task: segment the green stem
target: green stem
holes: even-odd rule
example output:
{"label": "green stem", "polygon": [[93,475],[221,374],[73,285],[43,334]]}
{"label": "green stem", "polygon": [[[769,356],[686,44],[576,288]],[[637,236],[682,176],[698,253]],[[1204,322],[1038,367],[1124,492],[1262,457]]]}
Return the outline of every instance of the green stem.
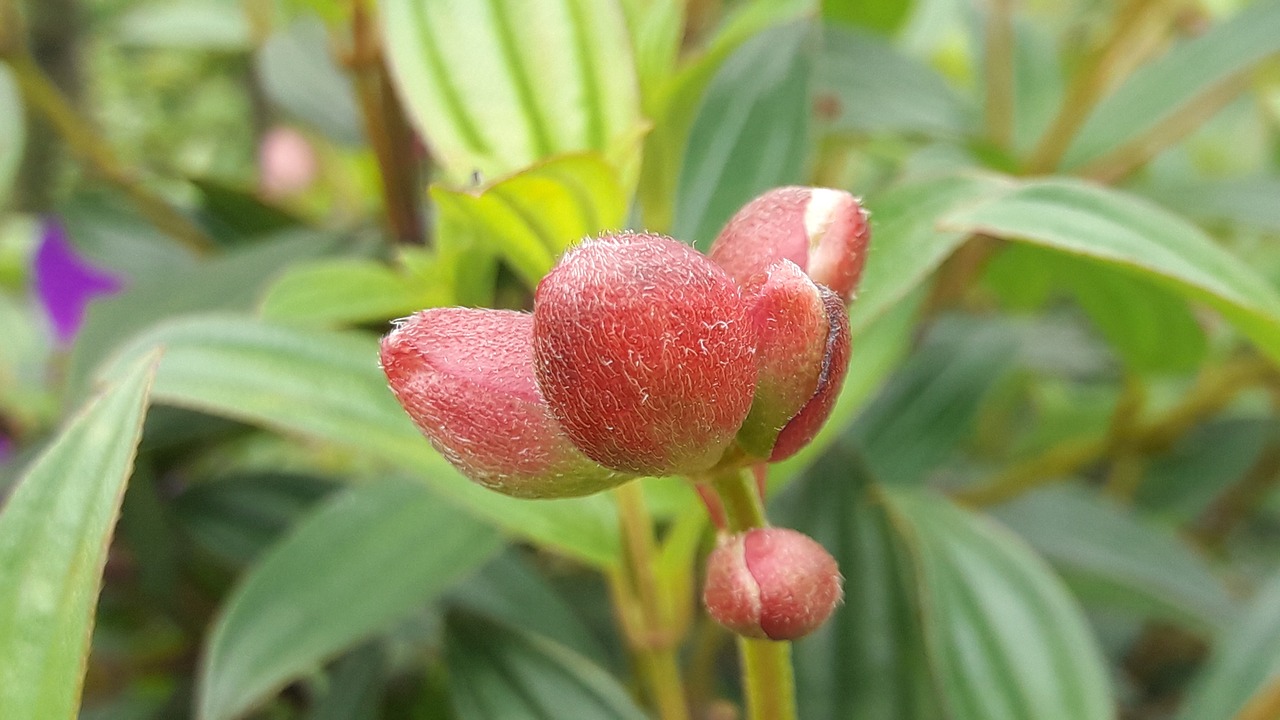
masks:
{"label": "green stem", "polygon": [[617,583],[616,598],[626,606],[619,610],[630,622],[624,622],[628,641],[644,677],[650,697],[662,720],[688,720],[688,710],[676,650],[678,635],[674,630],[671,614],[667,609],[657,572],[657,559],[652,520],[640,484],[635,481],[619,486],[614,492],[618,508],[624,551],[625,572]]}
{"label": "green stem", "polygon": [[[751,639],[739,636],[738,645],[742,661],[743,683],[747,704],[747,716],[749,720],[796,720],[795,687],[789,642]],[[721,497],[730,531],[735,533],[768,526],[763,506],[754,478],[748,470],[731,470],[716,475],[711,482]]]}
{"label": "green stem", "polygon": [[986,48],[984,61],[985,85],[984,122],[988,137],[997,147],[1007,150],[1012,144],[1014,121],[1014,64],[1013,59],[1014,37],[1012,18],[1012,0],[989,0],[985,30]]}

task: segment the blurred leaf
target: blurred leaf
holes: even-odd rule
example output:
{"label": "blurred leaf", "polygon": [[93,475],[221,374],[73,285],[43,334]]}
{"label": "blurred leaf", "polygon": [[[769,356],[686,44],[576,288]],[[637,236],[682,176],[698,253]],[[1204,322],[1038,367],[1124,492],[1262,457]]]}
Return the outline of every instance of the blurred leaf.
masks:
{"label": "blurred leaf", "polygon": [[296,228],[302,224],[300,220],[278,207],[265,202],[252,192],[209,178],[194,178],[189,181],[199,190],[201,197],[201,221],[206,227],[210,227],[216,238],[225,244],[231,245]]}
{"label": "blurred leaf", "polygon": [[476,192],[449,189],[440,185],[431,187],[431,196],[441,215],[442,226],[457,232],[467,232],[479,238],[516,270],[532,289],[552,267],[565,249],[584,238],[622,227],[626,212],[626,199],[615,170],[599,155],[590,153],[560,156],[498,181]]}
{"label": "blurred leaf", "polygon": [[607,655],[599,640],[594,636],[574,610],[516,550],[510,550],[492,561],[479,572],[455,588],[449,595],[450,600],[472,612],[484,614],[497,620],[549,638],[595,663],[602,664],[607,660]]}
{"label": "blurred leaf", "polygon": [[871,214],[872,238],[857,298],[850,310],[850,321],[856,332],[893,307],[923,282],[968,236],[967,231],[938,228],[939,219],[950,212],[979,202],[989,196],[1006,192],[1011,185],[1000,178],[984,175],[955,175],[899,186],[881,195],[868,198],[865,203]]}
{"label": "blurred leaf", "polygon": [[6,198],[19,167],[25,146],[25,119],[24,106],[18,86],[7,65],[0,65],[0,199]]}
{"label": "blurred leaf", "polygon": [[[990,262],[985,275],[1002,296],[1012,298],[1015,304],[1037,307],[1047,301],[1052,287],[1060,287],[1071,293],[1101,333],[1133,371],[1143,373],[1187,371],[1202,361],[1207,345],[1204,331],[1184,299],[1127,268],[1110,267],[1048,249],[1029,245],[1011,245]],[[1028,286],[1036,289],[1028,294]]]}
{"label": "blurred leaf", "polygon": [[1222,418],[1202,424],[1184,435],[1171,450],[1152,459],[1145,477],[1137,492],[1137,502],[1142,507],[1161,514],[1174,521],[1190,522],[1202,513],[1223,489],[1242,478],[1256,462],[1266,443],[1280,431],[1280,424],[1272,417],[1237,417]]}
{"label": "blurred leaf", "polygon": [[626,179],[636,173],[641,125],[638,82],[624,15],[617,3],[582,0],[431,0],[385,0],[379,6],[388,60],[409,113],[453,183],[464,184],[475,171],[488,178],[503,176],[558,153],[592,149],[603,153]]}
{"label": "blurred leaf", "polygon": [[1188,625],[1194,630],[1219,630],[1235,619],[1235,604],[1203,558],[1173,533],[1141,520],[1117,505],[1078,486],[1064,486],[1039,490],[997,509],[994,514],[1055,565],[1075,591],[1087,601],[1122,606]]}
{"label": "blurred leaf", "polygon": [[1158,202],[1170,211],[1205,222],[1223,223],[1260,230],[1270,233],[1280,233],[1280,204],[1274,200],[1280,196],[1280,177],[1268,175],[1254,177],[1201,180],[1162,181],[1135,187],[1134,190]]}
{"label": "blurred leaf", "polygon": [[197,713],[202,720],[226,720],[239,717],[293,679],[428,602],[495,552],[500,543],[494,531],[455,511],[420,484],[390,481],[352,488],[308,517],[243,577],[239,586],[225,601],[205,649],[197,692]]}
{"label": "blurred leaf", "polygon": [[621,0],[620,5],[626,16],[634,50],[642,104],[646,111],[651,113],[654,108],[658,107],[673,81],[673,73],[679,53],[684,27],[686,6],[682,0]]}
{"label": "blurred leaf", "polygon": [[264,93],[270,101],[294,119],[316,129],[335,141],[354,146],[363,142],[364,132],[351,81],[346,72],[335,63],[329,34],[322,21],[313,16],[301,18],[271,35],[257,52],[256,71]]}
{"label": "blurred leaf", "polygon": [[95,367],[110,355],[112,351],[139,331],[167,317],[205,311],[250,309],[256,303],[265,284],[293,263],[326,254],[338,245],[338,237],[300,230],[278,236],[190,266],[131,277],[125,293],[91,304],[70,357],[68,380],[74,394],[84,387]]}
{"label": "blurred leaf", "polygon": [[274,542],[310,509],[335,490],[336,482],[304,475],[282,473],[237,475],[218,478],[193,485],[175,499],[175,512],[187,533],[211,553],[238,565],[249,563]]}
{"label": "blurred leaf", "polygon": [[105,190],[79,190],[55,208],[76,248],[97,265],[112,269],[129,278],[165,277],[177,271],[183,271],[197,265],[197,259],[192,252],[155,228],[118,194]]}
{"label": "blurred leaf", "polygon": [[474,615],[451,612],[446,621],[445,649],[454,706],[459,720],[550,720],[564,718],[590,718],[594,720],[643,720],[647,717],[634,703],[626,690],[609,674],[585,658],[546,638]]}
{"label": "blurred leaf", "polygon": [[875,399],[864,409],[851,431],[865,454],[865,461],[880,481],[896,484],[922,483],[928,472],[941,465],[974,430],[975,418],[990,389],[1013,368],[1018,348],[1017,336],[1008,325],[955,317],[942,319],[936,324],[926,341],[899,369]]}
{"label": "blurred leaf", "polygon": [[1141,200],[1110,189],[1066,179],[1032,180],[999,197],[949,213],[940,224],[949,231],[988,234],[1028,242],[1140,273],[1216,308],[1272,357],[1280,357],[1280,295],[1240,260],[1218,247],[1196,227]]}
{"label": "blurred leaf", "polygon": [[1268,692],[1274,698],[1280,678],[1280,575],[1272,578],[1251,600],[1239,620],[1217,639],[1213,653],[1200,678],[1177,717],[1181,720],[1253,720],[1271,716],[1259,713],[1247,716],[1239,713],[1250,704],[1250,699]]}
{"label": "blurred leaf", "polygon": [[0,716],[8,720],[51,720],[75,718],[79,704],[98,595],[112,533],[132,466],[156,362],[152,354],[123,368],[118,380],[80,412],[24,474],[0,514],[0,600]]}
{"label": "blurred leaf", "polygon": [[55,412],[48,388],[48,363],[51,341],[44,318],[38,317],[36,309],[27,303],[20,302],[0,290],[0,338],[4,339],[0,344],[0,412],[23,426],[37,427],[44,423],[46,417]]}
{"label": "blurred leaf", "polygon": [[962,137],[972,125],[972,112],[939,74],[927,65],[904,54],[882,37],[852,28],[829,27],[824,31],[813,84],[813,109],[822,131],[859,134],[900,133],[950,137]]}
{"label": "blurred leaf", "polygon": [[1174,48],[1155,61],[1137,71],[1097,107],[1076,136],[1063,161],[1063,167],[1076,167],[1136,139],[1177,112],[1194,103],[1216,86],[1280,51],[1280,1],[1263,0],[1246,6],[1231,19],[1215,26],[1203,34]]}
{"label": "blurred leaf", "polygon": [[416,278],[399,272],[378,261],[352,258],[336,258],[293,265],[267,289],[259,313],[268,320],[318,327],[329,327],[382,321],[406,316],[424,308],[449,304],[452,299],[446,288],[426,286]]}
{"label": "blurred leaf", "polygon": [[240,51],[249,49],[251,32],[248,21],[240,5],[196,0],[173,4],[156,2],[134,7],[121,19],[115,35],[122,44],[142,47],[216,51]]}
{"label": "blurred leaf", "polygon": [[359,720],[379,718],[379,708],[383,700],[381,693],[386,680],[387,666],[386,654],[381,645],[375,642],[370,642],[339,659],[327,675],[323,695],[315,700],[306,720]]}
{"label": "blurred leaf", "polygon": [[167,349],[153,390],[156,401],[204,411],[346,446],[405,467],[426,482],[437,493],[504,529],[597,566],[611,566],[619,556],[616,520],[611,498],[606,494],[570,500],[521,500],[495,493],[467,480],[430,447],[386,388],[388,383],[378,367],[377,339],[364,333],[305,330],[279,326],[240,316],[188,318],[160,325],[133,340],[103,372],[113,376],[128,359],[159,345]]}
{"label": "blurred leaf", "polygon": [[810,40],[815,30],[808,22],[767,29],[738,48],[721,67],[704,95],[689,136],[679,180],[674,221],[674,236],[707,250],[722,226],[739,207],[770,187],[801,183],[808,151],[810,111],[808,91],[812,66]]}
{"label": "blurred leaf", "polygon": [[1048,128],[1061,105],[1064,91],[1064,74],[1062,70],[1060,42],[1049,29],[1033,22],[1022,13],[1014,13],[1014,116],[1013,149],[1017,155],[1025,156],[1030,153],[1039,139]]}
{"label": "blurred leaf", "polygon": [[821,0],[821,10],[823,19],[836,23],[874,30],[885,34],[889,34],[899,29],[911,14],[913,3],[907,0]]}
{"label": "blurred leaf", "polygon": [[1060,580],[1013,534],[938,497],[913,489],[885,489],[884,494],[893,525],[906,538],[920,593],[926,643],[947,716],[956,720],[1109,720],[1115,713],[1104,659],[1080,611]]}
{"label": "blurred leaf", "polygon": [[800,717],[806,720],[932,720],[939,717],[926,658],[916,598],[908,581],[900,540],[895,537],[883,507],[872,498],[871,479],[862,457],[848,438],[841,439],[770,505],[770,516],[779,524],[805,532],[833,553],[845,578],[845,601],[818,631],[794,644],[793,649]]}

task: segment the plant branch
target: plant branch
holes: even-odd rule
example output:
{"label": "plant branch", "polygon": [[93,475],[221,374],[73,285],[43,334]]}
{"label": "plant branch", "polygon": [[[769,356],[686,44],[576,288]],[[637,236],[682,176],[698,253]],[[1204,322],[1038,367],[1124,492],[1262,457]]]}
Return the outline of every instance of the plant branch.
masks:
{"label": "plant branch", "polygon": [[985,84],[984,123],[989,140],[998,147],[1006,150],[1012,145],[1014,117],[1014,34],[1012,20],[1013,0],[989,0],[986,17],[984,66]]}
{"label": "plant branch", "polygon": [[687,704],[676,651],[678,640],[657,574],[657,555],[653,533],[653,523],[639,482],[629,482],[617,488],[614,493],[618,508],[624,550],[625,578],[617,595],[629,620],[623,621],[629,644],[643,672],[651,699],[663,720],[688,720]]}
{"label": "plant branch", "polygon": [[1138,66],[1165,33],[1174,18],[1179,2],[1164,0],[1132,0],[1119,11],[1106,40],[1085,62],[1083,67],[1076,73],[1057,114],[1031,154],[1026,166],[1029,174],[1049,173],[1057,167],[1077,133],[1096,105]]}
{"label": "plant branch", "polygon": [[75,157],[93,173],[123,192],[152,224],[197,253],[206,253],[215,247],[214,241],[195,223],[163,199],[149,191],[131,170],[126,168],[92,127],[76,113],[68,101],[20,44],[16,44],[6,37],[2,48],[6,53],[3,58],[10,67],[26,104],[46,119],[67,145]]}

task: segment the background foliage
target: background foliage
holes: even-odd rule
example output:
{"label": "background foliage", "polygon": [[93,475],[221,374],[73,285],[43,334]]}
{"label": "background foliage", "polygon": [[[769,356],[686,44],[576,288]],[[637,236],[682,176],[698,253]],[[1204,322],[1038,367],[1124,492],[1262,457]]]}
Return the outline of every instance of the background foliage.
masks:
{"label": "background foliage", "polygon": [[[520,502],[472,486],[428,447],[386,390],[374,349],[389,320],[432,305],[528,306],[531,289],[570,243],[609,228],[648,227],[706,248],[730,213],[765,188],[794,183],[843,187],[866,197],[874,241],[853,316],[854,366],[831,423],[811,448],[771,472],[773,518],[815,536],[840,560],[848,599],[828,626],[795,647],[803,719],[1280,719],[1280,290],[1280,1],[748,0],[217,0],[0,0],[0,5],[0,626],[0,718],[57,718],[641,718],[649,713],[607,593],[621,561],[614,498]],[[661,535],[657,555],[694,714],[712,718],[737,699],[731,643],[694,605],[698,555],[711,541],[693,492],[668,479],[643,488]],[[73,300],[48,284],[90,270],[47,260],[63,231],[75,258],[111,279],[68,334],[50,321]]]}

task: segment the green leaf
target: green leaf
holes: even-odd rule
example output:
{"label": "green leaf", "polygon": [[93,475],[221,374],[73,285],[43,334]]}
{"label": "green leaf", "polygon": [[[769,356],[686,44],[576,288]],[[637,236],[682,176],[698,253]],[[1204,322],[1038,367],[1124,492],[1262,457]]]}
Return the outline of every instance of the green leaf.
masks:
{"label": "green leaf", "polygon": [[311,515],[252,568],[225,602],[205,649],[197,691],[196,711],[200,720],[229,720],[243,715],[292,679],[319,666],[325,660],[395,622],[431,600],[494,553],[500,544],[494,531],[453,510],[422,485],[390,481],[352,488]]}
{"label": "green leaf", "polygon": [[884,493],[890,516],[909,549],[920,594],[926,644],[947,717],[957,720],[1108,720],[1115,715],[1104,659],[1079,609],[1060,580],[1013,533],[921,490],[886,489]]}
{"label": "green leaf", "polygon": [[25,119],[24,106],[18,86],[7,65],[0,66],[0,199],[6,198],[19,167],[25,146]]}
{"label": "green leaf", "polygon": [[673,81],[673,72],[679,55],[685,20],[685,3],[680,0],[621,0],[621,6],[626,16],[634,50],[642,104],[648,115],[660,104]]}
{"label": "green leaf", "polygon": [[1231,19],[1165,53],[1160,59],[1140,69],[1095,109],[1070,146],[1063,162],[1064,167],[1080,166],[1136,139],[1182,109],[1192,105],[1217,86],[1280,51],[1280,2],[1265,0],[1247,6]]}
{"label": "green leaf", "polygon": [[927,65],[904,54],[882,37],[852,28],[829,27],[824,31],[814,79],[813,102],[820,131],[858,134],[901,133],[958,138],[968,132],[973,122],[973,113],[940,75]]}
{"label": "green leaf", "polygon": [[296,120],[305,123],[337,141],[349,145],[357,145],[364,140],[363,127],[351,81],[346,72],[335,63],[328,31],[320,20],[313,16],[300,19],[270,36],[257,53],[255,67],[263,91],[269,100]]}
{"label": "green leaf", "polygon": [[394,318],[403,317],[423,308],[450,304],[451,297],[448,288],[420,283],[419,279],[399,272],[378,261],[354,258],[335,258],[292,265],[268,288],[260,307],[260,315],[269,320],[309,326],[328,327],[385,321]]}
{"label": "green leaf", "polygon": [[622,227],[626,212],[626,197],[615,170],[597,153],[585,153],[557,157],[490,185],[477,192],[452,190],[438,184],[431,188],[431,196],[438,209],[442,229],[474,236],[507,261],[532,289],[550,269],[565,249],[586,237]]}
{"label": "green leaf", "polygon": [[604,154],[626,179],[635,175],[641,125],[638,82],[624,15],[617,3],[588,0],[387,0],[379,5],[388,60],[410,115],[454,184],[464,184],[475,171],[489,178],[502,176],[559,153],[594,149]]}
{"label": "green leaf", "polygon": [[1051,288],[1058,287],[1070,292],[1101,333],[1112,345],[1131,370],[1140,373],[1189,371],[1201,361],[1207,348],[1205,333],[1185,300],[1170,290],[1155,284],[1130,270],[1102,265],[1077,257],[1030,245],[1015,245],[1006,248],[989,263],[985,276],[1003,296],[1012,298],[1015,304],[1023,304],[1029,286],[1035,287],[1033,308],[1048,300]]}
{"label": "green leaf", "polygon": [[248,20],[241,7],[212,2],[198,1],[173,4],[154,2],[133,9],[121,19],[116,35],[123,44],[143,47],[217,51],[241,51],[249,48],[251,34]]}
{"label": "green leaf", "polygon": [[0,515],[0,587],[0,716],[10,720],[71,720],[77,713],[90,643],[90,635],[109,544],[132,465],[157,359],[152,354],[123,368],[119,380],[79,413],[22,476]]}
{"label": "green leaf", "polygon": [[865,454],[866,462],[880,481],[896,484],[918,484],[972,435],[979,408],[995,384],[1012,370],[1018,351],[1017,337],[1007,325],[957,317],[940,319],[923,345],[914,353],[861,414],[851,431]]}
{"label": "green leaf", "polygon": [[1213,243],[1200,229],[1148,203],[1118,191],[1068,179],[1033,180],[988,201],[951,212],[942,219],[941,226],[948,231],[988,234],[1027,242],[1130,270],[1213,306],[1272,357],[1280,357],[1280,295],[1245,264]]}
{"label": "green leaf", "polygon": [[476,616],[453,612],[446,620],[445,653],[454,705],[459,720],[550,720],[562,718],[590,718],[594,720],[643,720],[646,716],[634,703],[625,689],[605,671],[572,651],[546,638]]}
{"label": "green leaf", "polygon": [[895,537],[883,507],[874,498],[870,474],[854,443],[845,436],[770,505],[770,515],[778,524],[805,532],[833,553],[845,578],[845,601],[828,621],[814,633],[793,645],[800,718],[808,720],[932,720],[939,717],[926,660],[916,598],[907,580],[901,541]]}
{"label": "green leaf", "polygon": [[605,494],[570,500],[520,500],[487,490],[467,480],[430,447],[391,395],[378,365],[377,339],[362,333],[307,330],[279,326],[245,317],[190,317],[161,325],[134,339],[104,371],[109,377],[131,358],[159,345],[167,349],[154,387],[157,401],[232,418],[349,447],[402,466],[427,482],[436,492],[499,527],[598,566],[610,567],[619,557],[616,518],[611,498]]}
{"label": "green leaf", "polygon": [[850,320],[855,332],[899,303],[925,280],[968,236],[966,231],[938,228],[939,218],[955,210],[1007,191],[1011,184],[992,175],[957,175],[943,177],[897,187],[881,195],[869,197],[864,204],[871,214],[872,238],[857,299],[850,309]]}
{"label": "green leaf", "polygon": [[900,0],[822,0],[821,5],[822,18],[829,21],[874,30],[888,34],[900,28],[911,14],[913,2]]}
{"label": "green leaf", "polygon": [[1211,180],[1163,180],[1139,186],[1132,189],[1158,202],[1169,210],[1204,222],[1223,223],[1251,228],[1274,234],[1280,233],[1280,203],[1275,202],[1275,198],[1280,197],[1280,177],[1269,175],[1252,177],[1215,179]]}
{"label": "green leaf", "polygon": [[280,208],[266,202],[252,190],[223,181],[209,178],[191,178],[190,181],[200,193],[199,221],[213,233],[216,240],[227,247],[255,241],[263,237],[297,228],[303,225],[302,221]]}
{"label": "green leaf", "polygon": [[764,31],[738,48],[720,68],[703,98],[689,136],[684,161],[680,171],[674,223],[674,236],[706,250],[720,229],[738,208],[768,188],[802,182],[808,147],[810,111],[809,88],[812,65],[810,39],[815,29],[808,23],[796,23]]}
{"label": "green leaf", "polygon": [[[1280,682],[1280,574],[1267,582],[1250,601],[1240,619],[1217,639],[1212,656],[1178,716],[1179,720],[1245,720],[1246,716],[1238,714],[1254,696],[1266,692],[1274,698]],[[1249,717],[1264,718],[1260,713]]]}
{"label": "green leaf", "polygon": [[1222,583],[1201,556],[1175,534],[1140,519],[1120,507],[1083,488],[1063,486],[1034,492],[997,509],[994,515],[1018,533],[1057,568],[1083,599],[1132,609],[1188,625],[1193,630],[1219,630],[1236,618],[1235,605]]}

